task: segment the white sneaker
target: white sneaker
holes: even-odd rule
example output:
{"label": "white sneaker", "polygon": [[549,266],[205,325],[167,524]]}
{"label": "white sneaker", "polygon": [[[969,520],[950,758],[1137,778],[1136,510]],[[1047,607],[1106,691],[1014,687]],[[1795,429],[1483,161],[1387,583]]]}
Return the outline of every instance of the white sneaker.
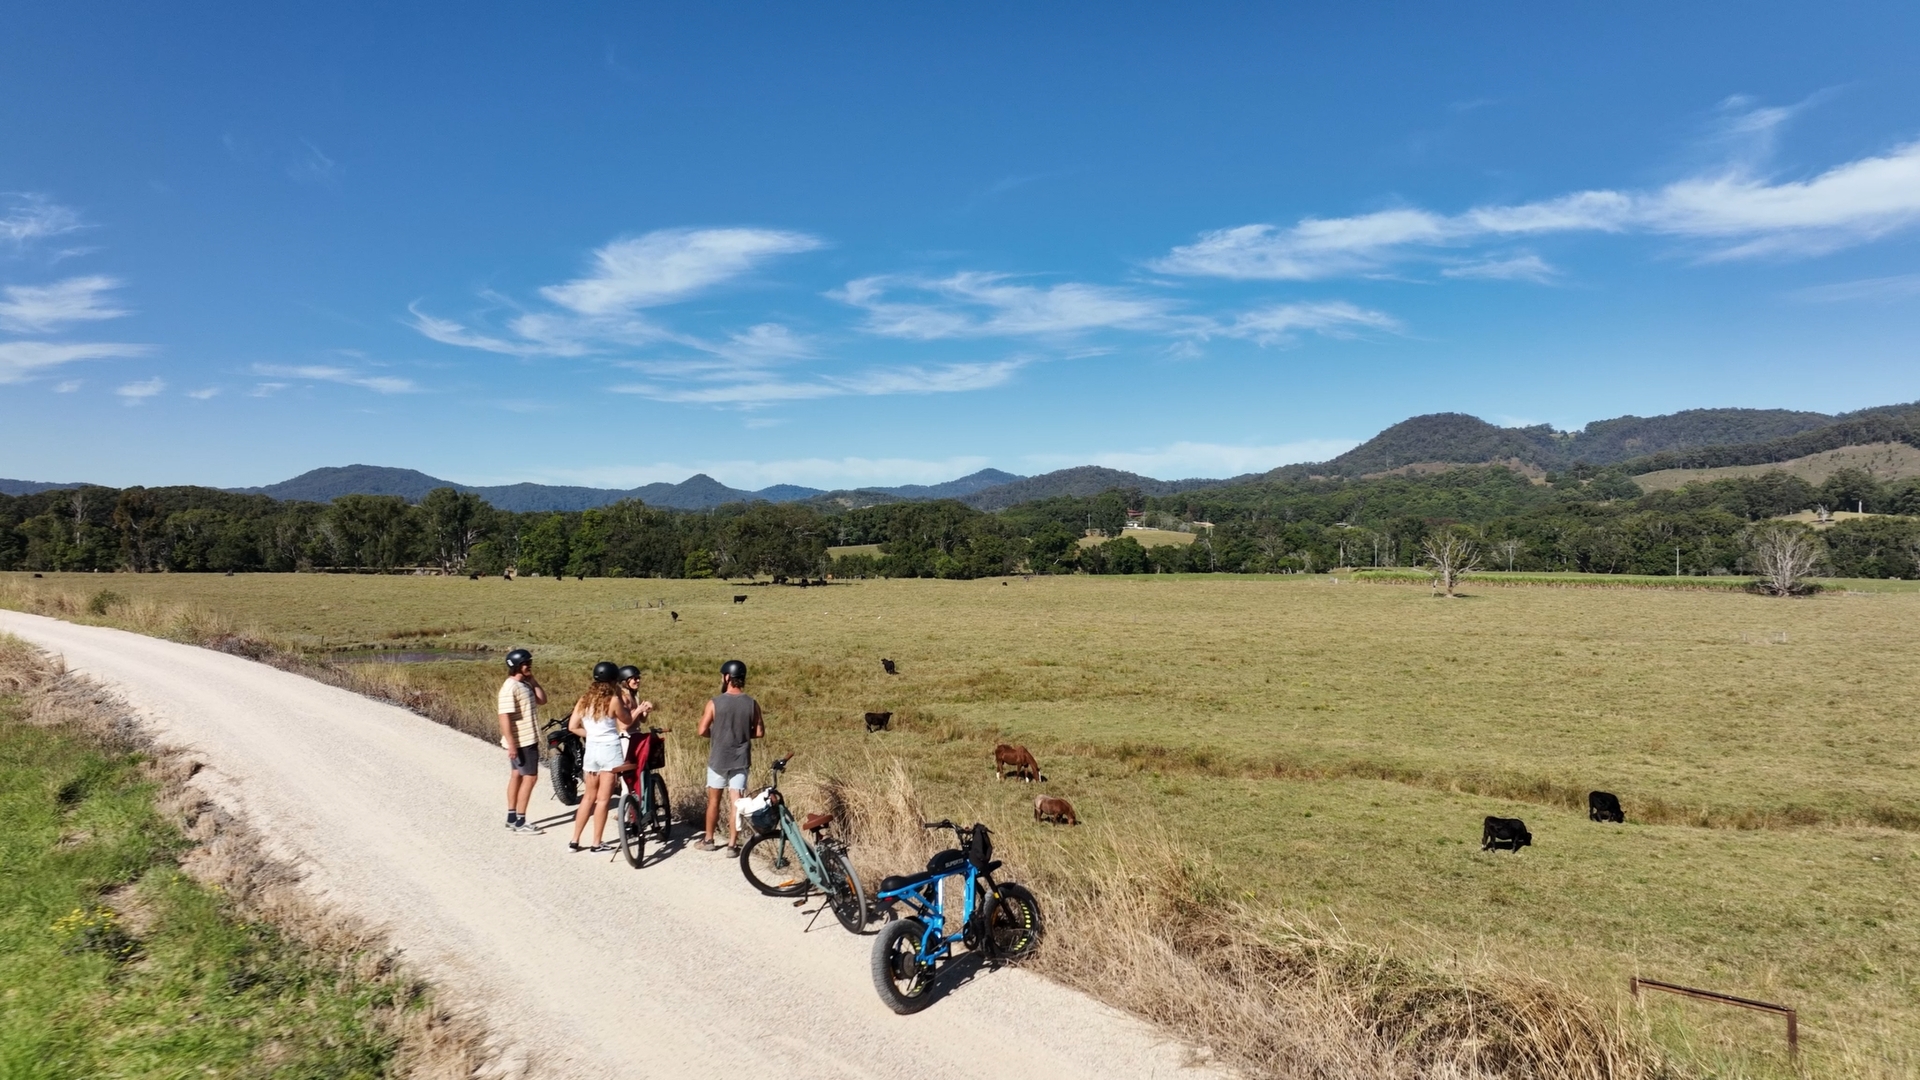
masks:
{"label": "white sneaker", "polygon": [[512,831],[517,833],[537,835],[542,834],[544,830],[540,827],[528,821],[524,821],[513,826]]}

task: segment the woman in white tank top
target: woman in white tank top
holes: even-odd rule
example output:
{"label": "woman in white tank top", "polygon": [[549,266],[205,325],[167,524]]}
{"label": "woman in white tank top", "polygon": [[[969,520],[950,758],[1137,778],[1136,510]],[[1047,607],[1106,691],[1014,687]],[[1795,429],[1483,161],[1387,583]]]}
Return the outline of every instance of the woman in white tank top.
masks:
{"label": "woman in white tank top", "polygon": [[[614,679],[615,672],[608,670],[605,679],[598,678],[579,700],[569,718],[569,729],[585,740],[583,792],[576,813],[569,850],[605,851],[604,834],[608,804],[615,789],[616,770],[624,762],[620,736],[632,723],[631,714]],[[590,817],[592,821],[594,842],[592,848],[583,848],[579,841]],[[596,675],[601,674],[599,668],[612,669],[611,663],[596,666]]]}

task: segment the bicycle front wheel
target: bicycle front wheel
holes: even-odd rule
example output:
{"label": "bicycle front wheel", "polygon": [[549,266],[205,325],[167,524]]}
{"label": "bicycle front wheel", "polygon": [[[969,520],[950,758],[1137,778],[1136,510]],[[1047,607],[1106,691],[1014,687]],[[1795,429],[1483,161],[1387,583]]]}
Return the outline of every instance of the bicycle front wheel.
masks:
{"label": "bicycle front wheel", "polygon": [[798,854],[788,841],[783,831],[754,836],[743,848],[739,860],[742,871],[749,883],[766,895],[788,897],[805,895],[811,885]]}
{"label": "bicycle front wheel", "polygon": [[927,927],[919,918],[909,917],[887,923],[875,938],[870,959],[871,972],[875,987],[882,1001],[897,1014],[916,1014],[932,1002],[931,989],[935,971],[933,965],[920,962],[919,950]]}
{"label": "bicycle front wheel", "polygon": [[834,847],[821,852],[825,875],[829,887],[828,902],[836,917],[849,932],[863,933],[869,919],[867,900],[856,873],[845,853]]}
{"label": "bicycle front wheel", "polygon": [[631,867],[638,869],[644,860],[645,848],[645,823],[643,822],[639,800],[629,792],[621,797],[617,806],[617,819],[620,836],[621,851]]}
{"label": "bicycle front wheel", "polygon": [[999,884],[985,899],[986,949],[989,957],[1010,962],[1018,962],[1029,957],[1037,947],[1044,932],[1040,909],[1036,899],[1030,891],[1016,883]]}
{"label": "bicycle front wheel", "polygon": [[648,773],[647,784],[651,806],[648,826],[657,842],[664,843],[669,839],[672,824],[671,809],[666,784],[658,772]]}

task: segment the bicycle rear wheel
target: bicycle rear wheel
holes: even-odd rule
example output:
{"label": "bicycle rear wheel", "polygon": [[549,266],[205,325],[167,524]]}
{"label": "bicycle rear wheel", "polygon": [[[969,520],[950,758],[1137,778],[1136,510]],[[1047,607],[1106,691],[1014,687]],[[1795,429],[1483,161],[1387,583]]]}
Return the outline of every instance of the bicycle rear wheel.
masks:
{"label": "bicycle rear wheel", "polygon": [[786,897],[803,896],[809,889],[811,884],[798,854],[789,843],[783,831],[756,835],[743,847],[739,860],[743,875],[757,889],[767,895]]}
{"label": "bicycle rear wheel", "polygon": [[645,824],[642,819],[640,802],[631,792],[620,797],[617,807],[617,819],[620,836],[621,851],[630,866],[637,869],[643,864],[645,851]]}
{"label": "bicycle rear wheel", "polygon": [[553,797],[565,806],[576,806],[581,800],[580,786],[581,776],[580,771],[581,759],[563,747],[552,756],[548,764],[548,771]]}
{"label": "bicycle rear wheel", "polygon": [[853,867],[844,852],[835,847],[822,852],[825,875],[829,886],[828,903],[836,917],[849,932],[863,933],[869,919],[869,911],[866,897]]}
{"label": "bicycle rear wheel", "polygon": [[651,805],[648,826],[657,842],[664,843],[670,838],[672,820],[671,809],[666,784],[658,772],[650,772],[647,777],[647,783]]}
{"label": "bicycle rear wheel", "polygon": [[935,971],[931,964],[922,964],[918,954],[926,926],[919,918],[911,917],[887,923],[876,937],[871,951],[870,968],[875,987],[882,1001],[897,1014],[916,1014],[932,1002],[931,989]]}

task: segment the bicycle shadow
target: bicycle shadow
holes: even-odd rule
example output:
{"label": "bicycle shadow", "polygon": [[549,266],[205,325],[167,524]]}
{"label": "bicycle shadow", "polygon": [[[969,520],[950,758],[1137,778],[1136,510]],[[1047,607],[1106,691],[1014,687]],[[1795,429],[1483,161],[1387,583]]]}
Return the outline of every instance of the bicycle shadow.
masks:
{"label": "bicycle shadow", "polygon": [[926,1008],[931,1008],[940,1001],[987,972],[997,970],[999,965],[990,964],[984,954],[973,952],[966,952],[941,966],[927,991],[928,1001]]}

